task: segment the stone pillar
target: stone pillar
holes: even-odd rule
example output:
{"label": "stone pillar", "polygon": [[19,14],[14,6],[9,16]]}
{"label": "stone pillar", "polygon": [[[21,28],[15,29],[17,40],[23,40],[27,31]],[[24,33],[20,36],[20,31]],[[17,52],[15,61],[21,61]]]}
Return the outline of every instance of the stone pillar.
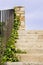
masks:
{"label": "stone pillar", "polygon": [[16,17],[17,15],[20,19],[20,24],[21,22],[20,29],[25,29],[25,14],[24,7],[20,6],[16,7],[15,6]]}
{"label": "stone pillar", "polygon": [[19,17],[20,21],[20,26],[18,31],[19,39],[17,41],[16,48],[23,50],[21,49],[25,50],[23,49],[24,47],[24,41],[26,36],[24,35],[26,34],[25,29],[25,8],[22,6],[18,6],[16,7],[15,8],[16,16]]}

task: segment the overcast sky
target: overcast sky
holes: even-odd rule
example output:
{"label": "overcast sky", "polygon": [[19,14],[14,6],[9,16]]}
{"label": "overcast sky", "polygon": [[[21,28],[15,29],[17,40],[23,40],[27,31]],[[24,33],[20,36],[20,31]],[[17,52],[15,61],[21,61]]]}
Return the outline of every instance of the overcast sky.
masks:
{"label": "overcast sky", "polygon": [[43,0],[0,0],[0,10],[3,9],[9,9],[10,7],[10,9],[16,6],[24,6],[25,8],[25,17],[26,29],[31,30],[43,30]]}

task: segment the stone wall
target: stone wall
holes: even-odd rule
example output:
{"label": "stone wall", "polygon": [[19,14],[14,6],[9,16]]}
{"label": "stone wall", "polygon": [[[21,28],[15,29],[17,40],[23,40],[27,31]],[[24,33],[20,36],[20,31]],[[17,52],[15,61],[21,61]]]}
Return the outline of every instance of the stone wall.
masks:
{"label": "stone wall", "polygon": [[[16,7],[16,12],[17,16],[20,16],[20,20],[21,24],[19,29],[18,31],[19,37],[18,41],[17,39],[16,47],[22,50],[24,50],[28,53],[26,54],[19,54],[20,57],[22,62],[25,62],[23,61],[28,62],[34,62],[38,63],[36,62],[40,63],[38,62],[42,63],[43,61],[43,30],[30,30],[26,31],[25,28],[25,12],[24,7]],[[22,12],[22,13],[21,14],[21,12]]]}
{"label": "stone wall", "polygon": [[27,50],[32,49],[43,49],[43,31],[35,31],[33,30],[29,31],[31,30],[27,31],[23,30],[24,31],[20,30],[22,31],[19,30],[19,40],[17,40],[17,47],[23,49]]}
{"label": "stone wall", "polygon": [[21,23],[19,31],[18,30],[19,35],[19,39],[17,41],[17,45],[15,45],[19,48],[28,50],[32,48],[33,49],[40,49],[41,48],[42,50],[43,46],[43,30],[30,30],[26,31],[25,28],[25,12],[24,7],[20,7],[22,6],[18,7],[15,7],[16,15],[20,17],[20,21]]}
{"label": "stone wall", "polygon": [[24,7],[20,6],[16,7],[15,8],[16,16],[19,17],[21,25],[20,24],[20,29],[19,30],[25,29],[25,11]]}

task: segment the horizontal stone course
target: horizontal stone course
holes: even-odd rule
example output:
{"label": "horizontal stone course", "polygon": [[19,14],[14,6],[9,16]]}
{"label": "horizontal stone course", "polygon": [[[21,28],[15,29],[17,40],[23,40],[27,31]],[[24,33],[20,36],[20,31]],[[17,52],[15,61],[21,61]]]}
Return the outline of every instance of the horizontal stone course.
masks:
{"label": "horizontal stone course", "polygon": [[29,54],[21,54],[17,55],[19,56],[21,61],[24,62],[31,62],[42,63],[43,61],[43,54],[34,54],[36,53],[32,54],[31,53]]}
{"label": "horizontal stone course", "polygon": [[43,63],[39,63],[29,62],[8,62],[4,64],[7,65],[43,65]]}

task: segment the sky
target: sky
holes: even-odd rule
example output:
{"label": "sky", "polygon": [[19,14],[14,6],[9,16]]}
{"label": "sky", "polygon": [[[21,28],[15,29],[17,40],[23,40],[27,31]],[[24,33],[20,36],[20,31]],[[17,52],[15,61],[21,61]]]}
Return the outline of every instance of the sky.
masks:
{"label": "sky", "polygon": [[25,8],[25,24],[26,30],[43,30],[43,0],[0,0],[0,10],[6,9],[10,9],[16,6],[24,6]]}

